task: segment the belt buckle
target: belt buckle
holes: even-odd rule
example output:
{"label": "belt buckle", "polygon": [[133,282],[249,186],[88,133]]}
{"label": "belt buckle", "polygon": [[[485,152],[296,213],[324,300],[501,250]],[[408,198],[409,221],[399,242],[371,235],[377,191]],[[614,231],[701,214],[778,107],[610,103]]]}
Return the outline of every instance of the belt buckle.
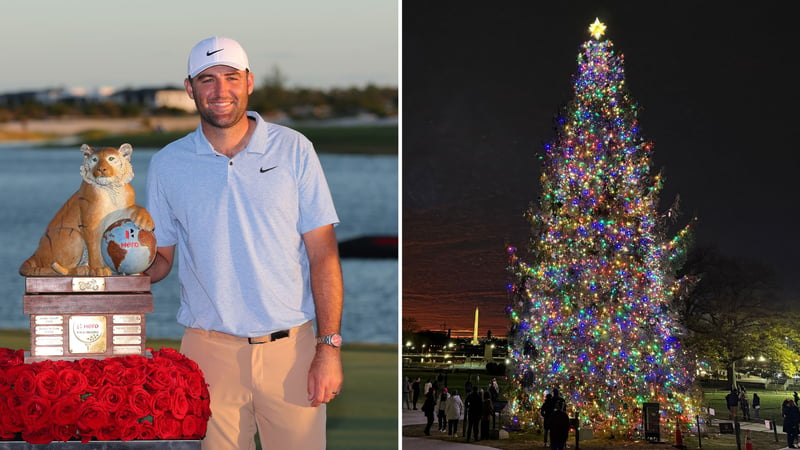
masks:
{"label": "belt buckle", "polygon": [[263,340],[256,340],[262,337],[248,337],[248,344],[261,344],[275,341],[276,340],[285,338],[289,337],[289,330],[281,330],[270,334],[268,338]]}
{"label": "belt buckle", "polygon": [[282,330],[272,333],[270,336],[272,341],[289,337],[289,330]]}

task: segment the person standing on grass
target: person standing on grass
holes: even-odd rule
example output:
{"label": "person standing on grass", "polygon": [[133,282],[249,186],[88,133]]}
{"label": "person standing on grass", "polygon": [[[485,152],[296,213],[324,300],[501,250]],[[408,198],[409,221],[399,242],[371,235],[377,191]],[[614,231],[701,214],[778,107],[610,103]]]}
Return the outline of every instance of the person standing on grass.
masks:
{"label": "person standing on grass", "polygon": [[760,418],[760,398],[757,393],[753,393],[752,405],[754,410],[754,416],[756,419]]}
{"label": "person standing on grass", "polygon": [[233,39],[212,36],[197,43],[190,52],[184,86],[199,114],[199,126],[192,132],[164,147],[152,156],[147,177],[147,208],[156,223],[157,256],[145,273],[155,283],[167,277],[177,259],[180,302],[176,320],[185,327],[179,351],[198,364],[210,389],[211,415],[202,445],[203,450],[252,449],[256,433],[263,449],[326,449],[326,405],[340,393],[344,382],[340,332],[343,303],[343,278],[334,228],[339,221],[320,161],[311,142],[298,131],[265,121],[257,112],[246,110],[255,83],[244,48]]}
{"label": "person standing on grass", "polygon": [[729,394],[725,396],[727,406],[729,411],[729,420],[735,420],[736,418],[739,401],[739,397],[737,389],[732,388]]}
{"label": "person standing on grass", "polygon": [[746,393],[743,389],[740,393],[740,398],[739,398],[741,410],[742,410],[743,420],[750,421],[750,414],[749,401]]}

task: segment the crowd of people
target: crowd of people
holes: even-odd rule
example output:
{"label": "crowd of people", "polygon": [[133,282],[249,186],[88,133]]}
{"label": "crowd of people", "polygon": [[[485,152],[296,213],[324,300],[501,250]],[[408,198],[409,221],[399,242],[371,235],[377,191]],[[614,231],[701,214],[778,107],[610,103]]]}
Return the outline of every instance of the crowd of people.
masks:
{"label": "crowd of people", "polygon": [[419,409],[423,412],[426,418],[425,435],[430,436],[434,422],[438,423],[438,431],[452,437],[459,437],[459,424],[462,425],[461,436],[466,438],[467,443],[471,440],[477,441],[490,438],[492,423],[495,413],[494,402],[499,401],[499,387],[496,378],[492,379],[485,388],[474,386],[469,375],[464,388],[464,397],[462,398],[458,390],[447,387],[441,374],[433,379],[429,379],[423,384],[421,379],[417,376],[413,381],[408,377],[404,377],[403,384],[403,403],[405,408],[416,410],[418,403],[422,402]]}
{"label": "crowd of people", "polygon": [[729,411],[729,419],[732,420],[738,419],[737,414],[738,410],[741,410],[742,420],[751,421],[751,416],[750,411],[752,405],[753,413],[752,419],[760,419],[760,398],[757,393],[753,393],[752,400],[752,404],[748,401],[748,396],[745,386],[741,386],[732,388],[730,392],[726,396],[726,405]]}
{"label": "crowd of people", "polygon": [[[739,411],[741,411],[741,420],[751,421],[750,410],[751,404],[754,412],[753,418],[760,419],[760,414],[761,400],[757,393],[753,393],[752,398],[752,404],[748,399],[748,395],[744,386],[732,387],[730,391],[725,398],[730,420],[739,420]],[[782,430],[786,435],[788,448],[799,448],[798,441],[800,438],[800,408],[797,407],[800,402],[800,397],[797,392],[794,392],[793,398],[787,398],[782,402],[781,411],[783,422]]]}

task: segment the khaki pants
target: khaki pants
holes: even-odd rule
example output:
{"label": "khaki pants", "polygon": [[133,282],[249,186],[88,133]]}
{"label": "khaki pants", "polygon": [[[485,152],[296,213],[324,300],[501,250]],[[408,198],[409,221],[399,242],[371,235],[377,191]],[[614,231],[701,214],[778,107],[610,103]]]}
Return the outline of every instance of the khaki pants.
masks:
{"label": "khaki pants", "polygon": [[202,441],[203,450],[255,450],[254,434],[258,431],[263,449],[324,449],[326,445],[326,405],[311,407],[308,399],[307,382],[310,365],[315,354],[316,341],[310,321],[303,325],[291,329],[288,337],[260,344],[250,344],[248,340],[218,332],[187,328],[182,339],[181,352],[199,365],[209,386],[211,415],[206,436]]}

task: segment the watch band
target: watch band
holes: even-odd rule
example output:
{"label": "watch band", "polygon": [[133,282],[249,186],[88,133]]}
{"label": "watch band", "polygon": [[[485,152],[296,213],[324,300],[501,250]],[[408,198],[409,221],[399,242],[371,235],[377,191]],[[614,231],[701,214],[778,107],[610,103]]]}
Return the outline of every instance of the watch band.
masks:
{"label": "watch band", "polygon": [[340,348],[342,343],[342,338],[340,334],[336,333],[332,333],[327,335],[318,337],[316,342],[319,343],[329,345],[335,348]]}

